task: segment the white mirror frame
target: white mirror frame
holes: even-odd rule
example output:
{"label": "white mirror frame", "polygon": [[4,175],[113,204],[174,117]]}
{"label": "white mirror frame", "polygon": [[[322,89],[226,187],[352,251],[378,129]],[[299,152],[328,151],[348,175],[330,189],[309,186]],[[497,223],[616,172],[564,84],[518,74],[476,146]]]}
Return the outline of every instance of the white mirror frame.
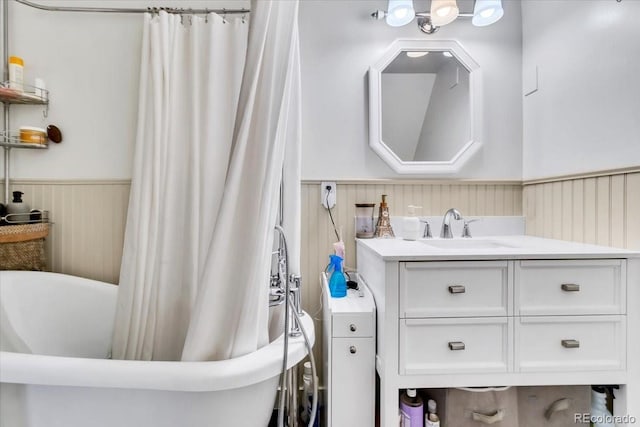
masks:
{"label": "white mirror frame", "polygon": [[[369,146],[398,174],[426,175],[441,174],[456,174],[460,169],[481,147],[482,123],[482,81],[480,67],[462,47],[458,42],[451,40],[414,40],[400,39],[393,42],[383,55],[369,70]],[[459,62],[469,71],[470,87],[470,140],[448,161],[402,161],[384,142],[382,138],[382,101],[381,77],[383,70],[403,51],[450,51]]]}

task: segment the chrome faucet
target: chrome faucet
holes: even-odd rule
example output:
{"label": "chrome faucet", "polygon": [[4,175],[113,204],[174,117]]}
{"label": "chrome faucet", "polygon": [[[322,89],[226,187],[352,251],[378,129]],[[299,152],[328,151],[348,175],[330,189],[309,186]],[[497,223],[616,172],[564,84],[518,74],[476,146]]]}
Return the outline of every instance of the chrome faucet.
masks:
{"label": "chrome faucet", "polygon": [[445,214],[443,219],[442,230],[441,228],[440,238],[449,239],[453,238],[450,223],[452,218],[456,220],[462,220],[463,218],[460,212],[454,208],[450,208]]}
{"label": "chrome faucet", "polygon": [[470,231],[469,224],[473,222],[479,221],[481,219],[472,219],[470,220],[464,220],[463,230],[462,233],[461,237],[464,238],[471,238],[472,236]]}
{"label": "chrome faucet", "polygon": [[420,219],[420,222],[425,224],[424,232],[422,237],[425,238],[429,238],[429,239],[433,237],[432,235],[431,228],[429,221],[425,219]]}

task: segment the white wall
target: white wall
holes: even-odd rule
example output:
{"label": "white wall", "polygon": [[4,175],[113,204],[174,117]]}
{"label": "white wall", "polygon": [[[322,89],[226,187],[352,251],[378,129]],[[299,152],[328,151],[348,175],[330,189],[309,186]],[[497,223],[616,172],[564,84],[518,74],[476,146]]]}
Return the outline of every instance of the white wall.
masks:
{"label": "white wall", "polygon": [[[127,179],[131,177],[132,159],[136,128],[140,49],[142,37],[142,15],[50,12],[40,11],[9,1],[9,54],[21,56],[25,62],[25,79],[31,83],[35,77],[42,77],[51,93],[49,116],[44,120],[41,107],[11,106],[11,130],[26,125],[46,127],[50,123],[56,124],[63,132],[64,140],[61,144],[52,144],[48,150],[11,150],[11,177],[18,179]],[[180,0],[159,1],[151,0],[105,0],[61,1],[40,1],[46,5],[145,8],[153,5],[189,8],[248,7],[249,1],[231,0],[226,1]]]}
{"label": "white wall", "polygon": [[[368,147],[367,88],[366,71],[395,38],[437,38],[458,40],[483,68],[485,89],[485,116],[484,149],[463,169],[460,178],[517,179],[521,177],[521,67],[520,2],[505,1],[505,18],[489,28],[475,28],[466,20],[449,25],[433,36],[423,35],[414,24],[401,28],[393,28],[369,18],[372,11],[386,8],[387,0],[301,0],[300,25],[303,89],[303,179],[331,178],[335,179],[398,178]],[[26,78],[42,77],[52,91],[49,118],[42,120],[40,108],[22,106],[12,107],[12,126],[57,124],[63,130],[65,141],[45,151],[12,150],[12,177],[24,179],[125,179],[130,177],[137,108],[137,93],[142,16],[136,15],[78,14],[39,11],[10,2],[10,52],[25,58]],[[145,7],[151,5],[190,7],[232,7],[249,3],[237,0],[220,1],[86,0],[82,6],[102,6]],[[79,2],[55,0],[46,4],[77,4]],[[419,10],[422,1],[416,1]]]}
{"label": "white wall", "polygon": [[[369,16],[375,9],[386,9],[387,0],[354,0],[334,1],[302,0],[300,14],[303,105],[303,177],[307,179],[399,178],[368,146],[367,70],[396,38],[456,39],[479,64],[483,72],[485,125],[483,139],[484,147],[463,169],[459,176],[467,178],[520,179],[522,159],[521,93],[521,25],[520,2],[504,1],[505,17],[493,26],[482,28],[473,27],[469,20],[460,19],[430,36],[420,32],[415,23],[399,28],[388,27],[383,21],[375,21]],[[416,9],[426,8],[429,2],[415,1]]]}
{"label": "white wall", "polygon": [[522,2],[523,28],[523,68],[525,88],[529,89],[538,66],[538,91],[524,98],[523,173],[525,179],[530,179],[640,165],[640,24],[640,1],[632,0],[597,0],[577,2],[573,0],[526,0]]}

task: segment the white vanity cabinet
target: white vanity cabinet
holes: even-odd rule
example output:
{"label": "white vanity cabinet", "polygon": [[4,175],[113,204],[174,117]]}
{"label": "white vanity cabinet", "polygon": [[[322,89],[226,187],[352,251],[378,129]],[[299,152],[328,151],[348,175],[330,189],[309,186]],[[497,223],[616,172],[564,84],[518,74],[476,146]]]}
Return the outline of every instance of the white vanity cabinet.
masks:
{"label": "white vanity cabinet", "polygon": [[358,271],[373,293],[377,307],[377,334],[376,367],[380,380],[380,426],[396,427],[399,390],[407,388],[426,388],[519,385],[620,384],[614,415],[633,415],[640,418],[640,354],[638,340],[629,338],[640,336],[639,319],[640,254],[628,251],[522,236],[510,236],[508,245],[491,249],[451,251],[430,249],[421,242],[358,240]]}

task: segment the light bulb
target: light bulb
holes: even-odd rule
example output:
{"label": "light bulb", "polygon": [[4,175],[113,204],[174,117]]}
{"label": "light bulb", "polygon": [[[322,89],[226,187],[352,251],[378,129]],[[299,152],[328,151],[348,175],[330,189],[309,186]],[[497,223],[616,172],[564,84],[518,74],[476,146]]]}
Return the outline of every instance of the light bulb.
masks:
{"label": "light bulb", "polygon": [[443,17],[448,16],[451,10],[451,7],[442,7],[436,11],[436,14],[439,16]]}
{"label": "light bulb", "polygon": [[400,9],[396,9],[393,13],[395,17],[396,18],[400,20],[406,17],[408,13],[407,9],[401,8]]}
{"label": "light bulb", "polygon": [[428,54],[430,52],[426,51],[407,51],[406,54],[408,57],[413,58],[419,58],[424,56]]}
{"label": "light bulb", "polygon": [[480,12],[480,16],[481,16],[484,18],[488,18],[492,16],[495,13],[495,9],[493,8],[489,8]]}

